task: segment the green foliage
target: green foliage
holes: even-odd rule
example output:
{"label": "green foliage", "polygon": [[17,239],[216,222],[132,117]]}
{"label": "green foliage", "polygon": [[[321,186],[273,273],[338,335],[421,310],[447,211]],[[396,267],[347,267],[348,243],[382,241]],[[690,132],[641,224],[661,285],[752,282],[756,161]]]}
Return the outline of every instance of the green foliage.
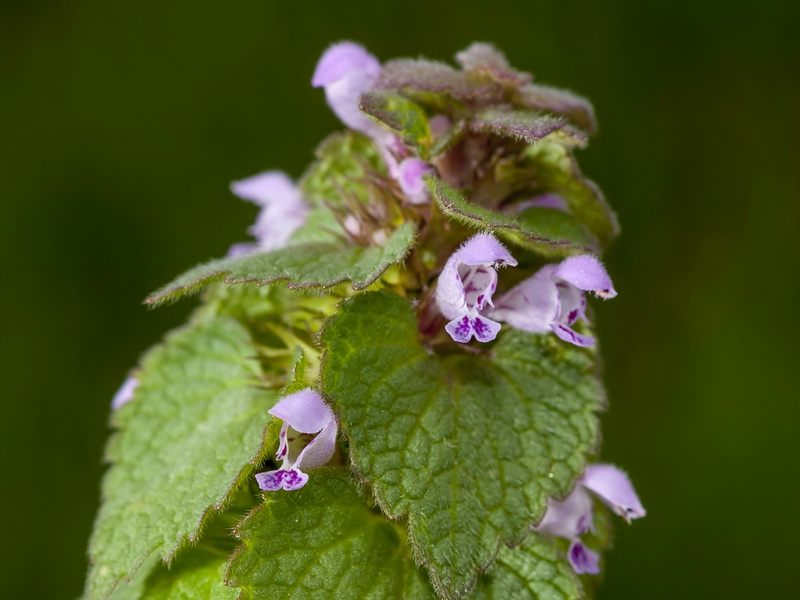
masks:
{"label": "green foliage", "polygon": [[583,177],[574,158],[563,145],[544,141],[530,146],[524,152],[523,168],[528,169],[532,172],[536,190],[543,193],[548,192],[557,193],[565,200],[570,212],[578,222],[584,225],[606,246],[619,234],[619,227],[616,216],[606,202],[598,187],[591,181]]}
{"label": "green foliage", "polygon": [[538,232],[549,239],[558,240],[565,240],[579,247],[590,249],[596,248],[596,242],[591,234],[587,231],[586,227],[577,222],[573,216],[558,209],[542,207],[527,208],[517,216],[517,222],[521,227]]}
{"label": "green foliage", "polygon": [[130,583],[120,585],[112,596],[110,600],[236,600],[237,591],[224,585],[224,574],[228,558],[227,553],[207,544],[202,544],[184,551],[169,567],[164,565],[155,554],[141,568]]}
{"label": "green foliage", "polygon": [[221,281],[227,284],[238,284],[247,283],[261,285],[282,281],[291,289],[316,288],[327,289],[349,280],[354,290],[363,289],[374,283],[389,266],[402,261],[410,249],[415,237],[415,229],[413,223],[405,223],[396,230],[382,247],[364,247],[339,243],[307,243],[269,252],[256,253],[243,256],[216,260],[195,267],[152,294],[145,300],[149,304],[162,304],[196,292],[212,282]]}
{"label": "green foliage", "polygon": [[428,152],[431,142],[427,116],[423,108],[415,102],[399,94],[380,92],[370,92],[363,96],[361,102],[361,109],[365,112],[401,135],[404,142],[419,153],[422,158],[427,158]]}
{"label": "green foliage", "polygon": [[323,331],[323,388],[332,400],[350,444],[352,464],[360,476],[373,486],[379,505],[390,518],[408,517],[409,533],[418,560],[429,568],[437,591],[445,598],[462,598],[474,585],[480,573],[490,565],[501,543],[519,544],[545,511],[547,496],[564,497],[584,468],[585,454],[595,448],[598,433],[595,413],[603,404],[603,391],[596,378],[593,353],[563,343],[552,336],[527,334],[505,330],[495,346],[479,355],[462,352],[433,356],[420,342],[416,318],[407,300],[388,291],[362,294],[346,301]]}
{"label": "green foliage", "polygon": [[266,411],[276,402],[277,392],[258,388],[261,376],[259,364],[251,358],[254,353],[249,332],[233,318],[222,316],[175,331],[146,355],[136,376],[140,382],[133,399],[115,413],[114,420],[120,431],[110,440],[107,459],[113,464],[103,483],[103,501],[90,544],[91,567],[86,588],[86,600],[105,599],[122,578],[129,578],[151,554],[170,560],[185,542],[197,539],[209,517],[227,505],[233,492],[249,478],[275,440],[264,440],[265,425],[271,418]]}
{"label": "green foliage", "polygon": [[240,600],[269,600],[276,598],[291,600],[379,600],[399,598],[422,600],[435,598],[424,577],[413,561],[402,528],[372,511],[346,472],[342,469],[324,468],[314,470],[307,485],[298,491],[269,493],[265,497],[265,503],[251,514],[236,530],[236,536],[242,540],[242,545],[232,558],[227,575],[228,584],[241,589]]}
{"label": "green foliage", "polygon": [[[566,540],[543,537],[534,531],[551,498],[565,498],[596,448],[603,397],[593,351],[566,344],[553,335],[532,335],[505,327],[491,344],[456,344],[440,331],[432,288],[448,255],[474,230],[491,231],[522,250],[517,270],[504,284],[530,276],[530,268],[546,260],[601,250],[617,233],[616,219],[593,183],[583,178],[571,154],[595,127],[590,103],[569,92],[532,84],[531,75],[513,69],[501,51],[479,42],[456,56],[462,70],[427,60],[389,61],[374,88],[361,96],[361,110],[394,133],[389,144],[351,131],[330,136],[317,150],[316,159],[299,183],[309,213],[284,248],[209,262],[189,270],[145,300],[153,306],[205,289],[203,303],[190,324],[145,357],[134,400],[114,414],[120,430],[107,451],[113,465],[104,482],[104,501],[90,546],[93,563],[85,600],[167,600],[198,597],[216,599],[445,598],[568,600],[594,588],[597,578],[581,583],[564,555]],[[315,441],[301,418],[287,417],[289,428],[267,415],[278,397],[313,385],[332,404],[343,436],[329,447],[332,466],[310,470],[308,482],[300,490],[260,493],[252,474],[277,465],[278,431],[284,432],[292,453]],[[428,162],[431,202],[417,194],[413,172],[398,178],[398,162],[416,156]],[[608,524],[600,519],[597,537],[583,536],[599,551],[608,543]],[[555,195],[567,210],[536,207],[542,194]]]}
{"label": "green foliage", "polygon": [[480,132],[489,133],[502,137],[507,137],[533,144],[545,138],[558,136],[559,142],[571,146],[585,146],[587,137],[576,129],[568,127],[565,119],[536,111],[493,107],[480,110],[470,122],[470,129]]}
{"label": "green foliage", "polygon": [[582,597],[581,586],[572,568],[552,542],[533,532],[520,547],[513,549],[506,547],[501,548],[496,562],[488,573],[480,579],[474,593],[469,598],[476,600],[572,600]]}
{"label": "green foliage", "polygon": [[597,126],[594,110],[590,102],[584,98],[566,90],[550,86],[529,83],[513,91],[512,100],[515,104],[530,108],[549,111],[564,115],[574,124],[589,134],[596,133]]}
{"label": "green foliage", "polygon": [[482,230],[492,230],[510,242],[548,257],[555,257],[588,252],[596,250],[595,241],[567,214],[555,221],[549,214],[544,218],[535,220],[531,218],[518,219],[468,201],[457,191],[442,181],[431,177],[427,180],[434,200],[445,215],[475,229]]}

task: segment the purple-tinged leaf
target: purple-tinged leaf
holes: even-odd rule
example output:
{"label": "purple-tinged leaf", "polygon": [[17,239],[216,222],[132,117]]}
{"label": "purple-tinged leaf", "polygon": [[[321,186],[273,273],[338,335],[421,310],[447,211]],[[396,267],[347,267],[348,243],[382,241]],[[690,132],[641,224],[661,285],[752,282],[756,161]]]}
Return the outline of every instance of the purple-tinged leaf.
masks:
{"label": "purple-tinged leaf", "polygon": [[531,82],[532,78],[530,74],[518,71],[511,67],[504,54],[492,45],[487,43],[475,42],[466,49],[456,54],[456,61],[464,71],[486,76],[504,85],[518,87]]}
{"label": "purple-tinged leaf", "polygon": [[535,111],[495,107],[480,110],[469,123],[469,128],[473,131],[492,134],[502,137],[511,138],[532,144],[554,134],[558,133],[555,140],[567,146],[574,146],[583,147],[586,143],[586,138],[584,134],[568,125],[565,118]]}
{"label": "purple-tinged leaf", "polygon": [[538,84],[528,84],[512,92],[512,101],[516,104],[529,108],[548,111],[562,115],[589,134],[596,133],[597,127],[593,105],[586,99],[570,91],[550,86]]}
{"label": "purple-tinged leaf", "polygon": [[376,88],[401,92],[425,92],[445,95],[458,100],[485,103],[502,100],[503,88],[494,82],[471,77],[443,63],[421,59],[398,59],[386,62]]}

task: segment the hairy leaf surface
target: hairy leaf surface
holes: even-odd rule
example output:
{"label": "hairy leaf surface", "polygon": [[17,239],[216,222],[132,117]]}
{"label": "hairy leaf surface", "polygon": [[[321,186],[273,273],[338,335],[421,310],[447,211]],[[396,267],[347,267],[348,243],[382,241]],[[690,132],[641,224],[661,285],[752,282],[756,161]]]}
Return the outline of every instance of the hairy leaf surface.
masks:
{"label": "hairy leaf surface", "polygon": [[275,404],[277,392],[259,389],[260,371],[247,330],[231,317],[219,317],[193,325],[169,335],[164,343],[147,354],[137,375],[139,383],[133,400],[121,407],[113,417],[120,430],[109,443],[108,458],[113,464],[103,483],[103,501],[90,544],[91,567],[87,582],[86,600],[105,599],[122,578],[129,578],[152,553],[169,560],[184,542],[196,539],[209,516],[226,505],[235,489],[248,477],[265,454],[264,429],[271,418],[267,411]]}
{"label": "hairy leaf surface", "polygon": [[586,136],[578,130],[568,126],[564,118],[541,112],[517,109],[498,108],[494,107],[481,110],[473,118],[469,124],[471,130],[519,140],[532,144],[546,138],[554,138],[560,143],[569,146],[586,146]]}
{"label": "hairy leaf surface", "polygon": [[224,574],[228,557],[226,553],[208,545],[202,544],[186,551],[168,567],[155,556],[148,560],[131,582],[121,584],[110,599],[113,600],[236,600],[238,592],[234,589],[224,585]]}
{"label": "hairy leaf surface", "polygon": [[323,330],[323,388],[337,410],[350,445],[352,462],[358,474],[372,486],[380,506],[390,518],[406,517],[418,561],[428,566],[437,589],[446,598],[460,598],[471,590],[481,572],[488,568],[503,543],[519,544],[545,512],[547,496],[564,497],[585,467],[585,455],[596,447],[598,427],[595,412],[601,408],[605,395],[595,375],[594,354],[564,343],[551,335],[534,335],[505,329],[493,348],[480,347],[480,354],[466,353],[463,347],[450,347],[447,355],[432,354],[420,342],[415,315],[408,301],[392,293],[383,291],[359,295],[344,302],[339,312]]}
{"label": "hairy leaf surface", "polygon": [[288,600],[379,600],[401,598],[424,600],[434,598],[433,591],[412,559],[402,528],[372,511],[348,474],[343,469],[323,468],[309,471],[310,480],[300,491],[267,493],[264,505],[255,510],[235,531],[243,544],[231,560],[227,575],[228,584],[241,589],[240,600],[271,600],[277,598]]}
{"label": "hairy leaf surface", "polygon": [[597,129],[597,124],[592,104],[586,99],[570,91],[550,86],[538,84],[528,84],[514,91],[512,98],[514,102],[530,108],[550,111],[564,115],[571,121],[589,134],[595,133]]}
{"label": "hairy leaf surface", "polygon": [[489,572],[481,578],[470,600],[575,600],[582,597],[581,586],[569,562],[553,543],[536,533],[532,533],[520,547],[512,549],[507,547],[501,548],[496,561]]}
{"label": "hairy leaf surface", "polygon": [[423,108],[418,104],[402,95],[385,92],[369,92],[362,97],[360,107],[362,111],[368,114],[400,134],[406,144],[415,149],[423,158],[427,158],[427,151],[431,143],[431,139],[427,116]]}
{"label": "hairy leaf surface", "polygon": [[356,291],[370,286],[390,265],[401,262],[412,246],[415,235],[414,224],[405,223],[396,230],[382,248],[330,243],[307,243],[272,251],[216,260],[195,267],[152,294],[146,299],[146,303],[156,305],[195,293],[212,282],[221,281],[227,284],[241,284],[246,283],[261,285],[282,281],[291,289],[316,288],[329,288],[348,280]]}
{"label": "hairy leaf surface", "polygon": [[[442,181],[434,178],[429,178],[428,183],[435,201],[444,214],[468,226],[481,230],[491,230],[510,242],[549,257],[557,257],[596,251],[596,243],[592,237],[579,226],[571,216],[566,214],[555,219],[548,213],[542,213],[542,219],[538,220],[530,215],[523,219],[513,217],[470,202],[457,191]],[[566,226],[565,222],[572,222],[575,226]]]}

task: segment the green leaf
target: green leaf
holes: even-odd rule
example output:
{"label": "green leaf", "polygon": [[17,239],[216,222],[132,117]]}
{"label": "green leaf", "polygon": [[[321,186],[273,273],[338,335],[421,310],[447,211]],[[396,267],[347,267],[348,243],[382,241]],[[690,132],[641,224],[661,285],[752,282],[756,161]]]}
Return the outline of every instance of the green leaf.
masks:
{"label": "green leaf", "polygon": [[545,140],[529,147],[525,151],[524,167],[533,170],[537,191],[541,193],[555,193],[564,198],[571,213],[577,221],[583,224],[606,246],[619,234],[619,227],[616,216],[605,200],[598,187],[591,181],[583,177],[574,158],[567,149],[560,144]]}
{"label": "green leaf", "polygon": [[569,214],[557,209],[541,207],[534,207],[525,210],[519,214],[517,218],[520,225],[530,230],[535,231],[549,239],[569,241],[577,247],[596,248],[597,242],[584,226],[580,224]]}
{"label": "green leaf", "polygon": [[377,87],[379,89],[395,91],[406,95],[417,96],[419,92],[430,94],[441,94],[460,101],[475,103],[486,103],[502,101],[504,93],[503,87],[494,81],[471,76],[443,63],[424,59],[395,59],[384,63]]}
{"label": "green leaf", "polygon": [[238,591],[223,584],[228,555],[211,546],[202,544],[187,550],[168,567],[162,563],[155,555],[148,560],[131,582],[120,585],[110,599],[112,600],[236,600]]}
{"label": "green leaf", "polygon": [[470,596],[470,600],[575,600],[583,596],[580,584],[571,566],[565,557],[552,542],[536,533],[532,533],[520,547],[513,549],[506,547],[501,548],[496,562],[485,576],[480,578],[474,593]]}
{"label": "green leaf", "polygon": [[567,90],[540,84],[527,84],[514,91],[512,97],[514,103],[530,108],[549,111],[566,116],[571,121],[589,134],[595,133],[597,129],[597,124],[592,104],[586,99]]}
{"label": "green leaf", "polygon": [[361,110],[401,134],[404,142],[416,150],[423,158],[427,158],[427,153],[432,143],[427,116],[423,108],[415,102],[398,94],[374,91],[366,93],[362,97],[360,106]]}
{"label": "green leaf", "polygon": [[406,598],[418,600],[434,599],[433,592],[412,560],[402,527],[388,521],[370,509],[349,476],[341,469],[323,468],[311,470],[309,482],[298,491],[266,493],[264,504],[253,512],[234,532],[243,544],[231,559],[227,577],[227,584],[241,589],[240,600],[270,600],[278,598],[289,600],[377,600]]}
{"label": "green leaf", "polygon": [[155,305],[175,300],[198,291],[214,281],[222,281],[227,284],[248,284],[264,285],[284,280],[289,289],[318,288],[326,289],[349,280],[354,290],[364,289],[376,281],[389,266],[403,260],[414,242],[415,230],[413,223],[407,222],[400,226],[391,236],[383,247],[366,247],[328,243],[314,243],[302,244],[269,252],[256,253],[244,256],[214,260],[191,269],[148,297],[146,303]]}
{"label": "green leaf", "polygon": [[[587,234],[575,235],[581,229],[577,225],[569,231],[562,225],[561,229],[549,227],[546,222],[542,223],[528,219],[516,219],[510,216],[469,202],[457,191],[441,180],[429,176],[428,184],[436,203],[445,215],[475,229],[494,231],[507,241],[548,257],[558,257],[597,251],[595,242]],[[564,215],[564,219],[569,220],[570,215]]]}
{"label": "green leaf", "polygon": [[416,317],[407,299],[384,291],[358,295],[344,302],[323,330],[323,388],[339,414],[344,433],[350,442],[351,462],[359,475],[372,486],[382,510],[391,518],[408,518],[409,533],[418,561],[428,567],[437,589],[444,598],[461,598],[473,588],[479,574],[491,564],[502,543],[519,544],[545,512],[547,497],[564,497],[585,467],[585,454],[595,448],[599,430],[595,413],[603,404],[604,392],[596,377],[593,353],[567,344],[550,335],[532,335],[505,328],[493,348],[468,346],[481,353],[465,352],[465,346],[449,344],[447,355],[437,355],[420,343]]}
{"label": "green leaf", "polygon": [[91,568],[87,579],[86,600],[105,599],[122,578],[129,578],[152,553],[169,561],[183,543],[195,540],[210,517],[227,505],[233,492],[248,478],[275,440],[264,440],[265,426],[271,418],[267,412],[277,400],[277,392],[258,389],[261,374],[247,330],[231,317],[220,317],[176,331],[143,358],[134,399],[120,408],[113,417],[120,430],[111,440],[107,454],[113,465],[103,481],[103,501],[90,544]]}
{"label": "green leaf", "polygon": [[469,123],[469,128],[474,131],[493,134],[502,137],[511,138],[533,144],[545,138],[557,139],[559,143],[569,146],[586,146],[586,136],[579,131],[568,126],[564,118],[540,112],[521,109],[512,109],[491,107],[479,111]]}
{"label": "green leaf", "polygon": [[327,207],[314,208],[308,213],[305,223],[295,231],[292,235],[289,245],[293,247],[298,245],[310,243],[339,243],[344,237],[344,232],[334,213]]}

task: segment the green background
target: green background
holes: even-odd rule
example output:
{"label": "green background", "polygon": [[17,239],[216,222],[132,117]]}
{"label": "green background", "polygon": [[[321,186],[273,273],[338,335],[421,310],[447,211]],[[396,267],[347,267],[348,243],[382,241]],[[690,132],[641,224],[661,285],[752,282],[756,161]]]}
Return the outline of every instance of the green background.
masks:
{"label": "green background", "polygon": [[797,3],[790,0],[630,2],[263,2],[0,1],[0,320],[0,415],[0,599],[75,598],[83,587],[86,542],[97,505],[110,398],[142,351],[183,320],[193,302],[151,313],[139,304],[145,295],[200,260],[223,255],[231,243],[244,240],[256,210],[227,192],[228,182],[273,167],[300,176],[317,142],[339,125],[309,82],[316,60],[329,43],[342,39],[360,40],[381,59],[418,54],[445,60],[474,40],[492,41],[541,81],[571,88],[594,100],[601,132],[579,158],[586,174],[598,181],[619,213],[624,233],[605,258],[620,296],[597,308],[611,408],[604,416],[604,458],[628,469],[650,514],[630,527],[617,524],[617,548],[610,554],[600,598],[797,598],[800,528],[800,432],[797,327],[800,98]]}

